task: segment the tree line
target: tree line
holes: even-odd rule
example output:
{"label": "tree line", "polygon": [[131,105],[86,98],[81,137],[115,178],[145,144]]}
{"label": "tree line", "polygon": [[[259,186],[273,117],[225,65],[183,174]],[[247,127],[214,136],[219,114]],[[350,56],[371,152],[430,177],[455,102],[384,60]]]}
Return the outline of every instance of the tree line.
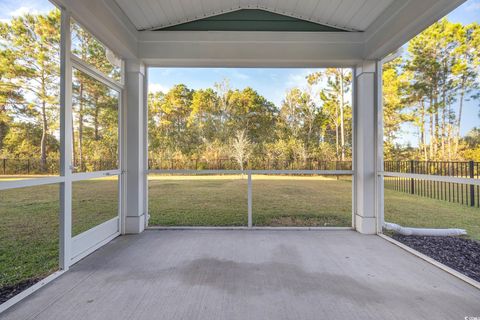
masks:
{"label": "tree line", "polygon": [[[465,102],[472,101],[475,107],[479,107],[480,27],[478,22],[466,25],[451,22],[444,18],[428,28],[409,42],[405,55],[392,61],[384,66],[383,80],[385,141],[385,157],[392,160],[401,159],[434,160],[450,161],[455,160],[473,160],[480,161],[480,149],[479,128],[473,128],[465,137],[461,137],[461,128],[464,121]],[[415,129],[414,135],[418,141],[416,147],[397,145],[396,140],[403,132],[400,127],[406,123],[411,124]]]}
{"label": "tree line", "polygon": [[[351,121],[352,117],[351,94],[352,70],[331,68],[324,71],[311,73],[307,76],[308,88],[293,88],[287,92],[280,107],[276,106],[252,88],[237,89],[231,88],[228,79],[216,84],[211,88],[193,90],[182,84],[176,85],[166,92],[149,93],[149,155],[151,159],[174,159],[180,161],[193,158],[205,161],[214,161],[220,158],[235,158],[241,168],[250,159],[264,159],[286,161],[306,161],[311,158],[333,161],[345,161],[351,159]],[[322,83],[322,90],[314,90]]]}
{"label": "tree line", "polygon": [[[148,94],[149,112],[149,158],[154,159],[202,159],[206,161],[222,158],[234,158],[241,166],[256,159],[269,159],[304,162],[312,158],[328,161],[350,161],[352,156],[352,73],[350,69],[329,68],[307,75],[305,87],[294,87],[286,92],[280,105],[275,105],[251,87],[239,89],[225,80],[208,88],[194,90],[181,83],[164,92],[152,92]],[[465,25],[442,19],[410,41],[403,56],[384,65],[383,76],[385,144],[385,158],[393,160],[411,159],[424,160],[480,160],[480,129],[475,128],[462,138],[460,129],[464,121],[466,102],[477,107],[479,99],[480,28],[477,23]],[[46,166],[48,159],[59,159],[59,85],[60,11],[54,10],[47,14],[26,14],[0,23],[0,158],[40,159],[41,165]],[[73,144],[74,164],[82,170],[88,169],[96,161],[106,160],[116,163],[118,151],[118,94],[89,76],[74,69],[73,90]],[[72,52],[80,58],[105,74],[117,80],[121,78],[120,70],[107,48],[76,23],[72,21]],[[404,124],[409,124],[415,128],[416,145],[400,145],[397,139],[404,134]]]}
{"label": "tree line", "polygon": [[[7,22],[0,22],[0,157],[18,159],[39,159],[42,171],[52,171],[46,166],[53,166],[58,170],[59,151],[60,145],[59,139],[60,111],[59,101],[60,79],[60,11],[55,9],[46,14],[27,14],[13,18]],[[72,86],[72,109],[73,163],[80,171],[88,170],[97,162],[106,159],[115,163],[118,157],[118,95],[101,83],[74,68]],[[118,80],[120,70],[108,58],[108,49],[78,24],[72,20],[72,53],[107,75]]]}

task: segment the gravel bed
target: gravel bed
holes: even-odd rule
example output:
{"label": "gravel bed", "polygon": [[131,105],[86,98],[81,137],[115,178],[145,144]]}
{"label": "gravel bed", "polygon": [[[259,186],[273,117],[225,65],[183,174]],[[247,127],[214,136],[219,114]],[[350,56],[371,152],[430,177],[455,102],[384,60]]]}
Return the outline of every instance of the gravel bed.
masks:
{"label": "gravel bed", "polygon": [[480,242],[472,240],[456,237],[438,237],[416,236],[406,236],[394,234],[392,238],[428,256],[453,269],[475,280],[480,282]]}
{"label": "gravel bed", "polygon": [[36,278],[32,279],[28,279],[17,284],[10,286],[8,286],[0,287],[0,304],[1,304],[7,301],[11,298],[40,281],[43,278]]}

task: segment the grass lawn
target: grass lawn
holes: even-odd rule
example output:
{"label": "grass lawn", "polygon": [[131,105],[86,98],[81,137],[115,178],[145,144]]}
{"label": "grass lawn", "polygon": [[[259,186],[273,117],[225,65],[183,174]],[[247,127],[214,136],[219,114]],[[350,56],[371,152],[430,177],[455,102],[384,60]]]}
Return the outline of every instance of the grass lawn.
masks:
{"label": "grass lawn", "polygon": [[459,204],[412,195],[392,190],[385,190],[385,221],[396,223],[403,226],[414,227],[437,228],[459,228],[466,229],[469,238],[473,239],[480,240],[480,209]]}
{"label": "grass lawn", "polygon": [[[42,278],[58,270],[59,258],[59,184],[31,187],[0,191],[0,288],[17,284],[28,279]],[[72,217],[72,234],[76,235],[116,216],[118,211],[118,204],[117,197],[118,191],[116,179],[110,177],[77,182],[73,182]]]}
{"label": "grass lawn", "polygon": [[338,180],[334,177],[318,177],[288,176],[273,177],[269,176],[253,176],[253,212],[252,217],[254,226],[309,226],[332,227],[352,227],[352,182],[350,177],[343,177]]}
{"label": "grass lawn", "polygon": [[32,187],[0,191],[0,288],[16,284],[29,279],[42,278],[58,269],[59,253],[59,185],[47,185],[46,186]]}
{"label": "grass lawn", "polygon": [[[58,269],[59,239],[58,219],[59,209],[59,184],[0,191],[0,288],[20,283],[29,279],[42,278]],[[169,176],[151,175],[149,179],[149,197],[150,225],[179,226],[243,226],[247,224],[247,178],[238,176]],[[325,177],[253,176],[253,223],[257,226],[351,226],[351,181],[346,178],[338,179]],[[420,197],[385,189],[385,220],[406,226],[423,227],[454,227],[467,229],[470,238],[480,240],[480,209]],[[118,189],[116,180],[110,177],[73,183],[73,235],[78,234],[115,216],[118,210],[117,197]]]}
{"label": "grass lawn", "polygon": [[[247,176],[166,176],[154,175],[149,178],[149,201],[150,225],[173,226],[247,226]],[[260,226],[351,226],[351,181],[318,177],[253,176],[253,225]]]}
{"label": "grass lawn", "polygon": [[[180,176],[152,175],[149,179],[149,201],[150,225],[173,226],[226,226],[247,224],[247,201],[246,196],[247,184],[246,177],[234,176]],[[351,226],[351,181],[344,178],[340,180],[326,177],[272,176],[253,176],[253,223],[257,226]],[[480,209],[385,189],[385,215],[386,221],[397,223],[404,226],[442,228],[465,228],[470,238],[480,240]]]}

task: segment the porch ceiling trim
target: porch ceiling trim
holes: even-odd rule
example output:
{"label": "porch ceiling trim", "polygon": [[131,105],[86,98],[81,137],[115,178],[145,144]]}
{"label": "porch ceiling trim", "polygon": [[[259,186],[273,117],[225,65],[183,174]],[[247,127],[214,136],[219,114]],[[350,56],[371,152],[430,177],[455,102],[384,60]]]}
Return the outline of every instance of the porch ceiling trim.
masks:
{"label": "porch ceiling trim", "polygon": [[[151,66],[213,67],[217,66],[232,67],[348,67],[353,66],[364,60],[380,60],[420,32],[426,27],[463,3],[466,0],[393,0],[363,32],[344,32],[226,31],[137,31],[134,25],[115,0],[85,0],[81,1],[69,0],[52,0],[61,6],[71,11],[73,16],[103,42],[123,58],[140,60]],[[347,2],[343,0],[336,1],[314,0],[319,2],[315,10],[320,7],[327,10],[331,3],[340,3],[338,8],[332,11],[336,19],[355,19],[347,9],[343,18],[338,13]],[[164,0],[185,5],[194,0]],[[307,7],[293,5],[289,10],[303,10]],[[245,4],[238,7],[254,8],[255,4]],[[254,0],[260,6],[265,1]],[[367,0],[362,8],[370,4]],[[147,0],[152,3],[158,0]]]}

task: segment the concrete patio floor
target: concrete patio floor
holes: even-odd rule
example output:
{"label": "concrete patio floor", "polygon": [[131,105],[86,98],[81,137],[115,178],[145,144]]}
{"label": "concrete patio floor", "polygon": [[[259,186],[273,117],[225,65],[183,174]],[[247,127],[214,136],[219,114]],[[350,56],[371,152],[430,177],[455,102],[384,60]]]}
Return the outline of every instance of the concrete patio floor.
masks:
{"label": "concrete patio floor", "polygon": [[138,235],[120,237],[78,263],[65,274],[1,315],[0,319],[46,319],[50,320],[105,319],[300,319],[463,319],[467,316],[480,316],[480,291],[445,272],[377,236],[367,236],[351,231],[319,231],[173,230],[163,231],[151,230]]}

